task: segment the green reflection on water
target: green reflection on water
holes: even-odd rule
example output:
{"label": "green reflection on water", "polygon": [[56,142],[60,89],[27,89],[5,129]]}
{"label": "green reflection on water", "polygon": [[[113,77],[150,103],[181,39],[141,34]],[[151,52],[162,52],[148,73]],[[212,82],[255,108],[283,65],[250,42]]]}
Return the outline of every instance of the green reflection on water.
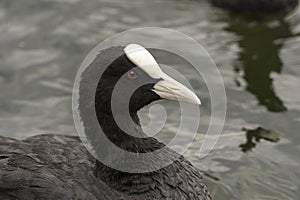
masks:
{"label": "green reflection on water", "polygon": [[240,147],[243,152],[247,152],[252,150],[256,145],[258,143],[263,139],[264,140],[272,142],[278,142],[280,139],[279,135],[277,132],[270,130],[265,129],[261,127],[259,127],[255,129],[244,129],[242,130],[246,131],[246,136],[247,140],[246,143],[240,145]]}
{"label": "green reflection on water", "polygon": [[[236,33],[241,39],[238,43],[242,50],[239,56],[239,62],[240,66],[235,66],[235,72],[238,73],[243,72],[243,77],[247,84],[246,89],[248,91],[255,95],[260,104],[266,107],[268,111],[275,112],[279,112],[286,111],[286,108],[280,98],[276,94],[273,87],[271,73],[273,72],[280,73],[282,69],[282,63],[279,55],[282,44],[280,39],[292,36],[292,34],[289,29],[289,25],[284,21],[284,17],[282,14],[274,16],[256,18],[255,20],[251,19],[249,23],[249,18],[238,16],[231,16],[229,22],[229,26],[227,30]],[[237,81],[238,86],[241,84]]]}

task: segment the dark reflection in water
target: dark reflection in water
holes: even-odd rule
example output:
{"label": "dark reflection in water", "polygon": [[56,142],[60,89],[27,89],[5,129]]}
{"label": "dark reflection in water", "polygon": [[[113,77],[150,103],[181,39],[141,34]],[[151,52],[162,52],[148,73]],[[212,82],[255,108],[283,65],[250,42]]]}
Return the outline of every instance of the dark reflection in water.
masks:
{"label": "dark reflection in water", "polygon": [[[241,37],[239,44],[242,50],[239,56],[239,62],[240,66],[236,66],[235,70],[238,74],[243,70],[243,77],[247,84],[246,89],[250,92],[255,95],[261,105],[265,106],[270,112],[279,112],[286,111],[286,107],[284,106],[282,101],[276,94],[272,85],[273,79],[270,77],[272,72],[280,73],[282,68],[282,63],[279,55],[282,43],[279,39],[293,36],[289,29],[289,25],[284,20],[284,16],[279,16],[271,18],[263,17],[258,18],[249,23],[249,19],[245,19],[248,17],[235,16],[231,16],[229,23],[228,30],[236,34]],[[240,84],[237,80],[237,85],[240,86]]]}
{"label": "dark reflection in water", "polygon": [[255,129],[243,129],[243,131],[246,131],[246,139],[247,139],[246,143],[240,145],[240,147],[243,152],[247,152],[252,150],[252,149],[256,147],[256,144],[260,142],[261,139],[263,139],[267,141],[274,142],[274,143],[279,141],[280,140],[279,135],[278,133],[271,130],[268,130],[261,127],[259,127]]}

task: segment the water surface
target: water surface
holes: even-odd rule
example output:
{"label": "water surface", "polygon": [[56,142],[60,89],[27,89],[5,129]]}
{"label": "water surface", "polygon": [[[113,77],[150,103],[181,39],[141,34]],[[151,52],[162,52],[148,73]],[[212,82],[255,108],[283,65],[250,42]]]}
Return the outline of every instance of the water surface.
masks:
{"label": "water surface", "polygon": [[[178,0],[133,1],[129,0],[110,1],[106,0],[43,0],[39,1],[29,0],[16,1],[4,0],[0,2],[0,89],[1,93],[0,104],[0,135],[22,139],[36,134],[49,133],[76,134],[73,122],[71,108],[71,99],[73,83],[77,69],[88,52],[99,42],[116,33],[135,27],[152,26],[171,28],[189,35],[205,47],[217,64],[225,83],[228,102],[227,118],[223,133],[214,150],[204,159],[200,160],[197,155],[209,121],[210,107],[210,99],[205,86],[194,88],[204,103],[201,107],[201,120],[196,144],[185,154],[193,163],[206,173],[205,178],[215,199],[250,199],[298,199],[300,195],[299,189],[300,181],[299,164],[300,142],[300,95],[299,91],[300,79],[300,36],[300,8],[285,15],[280,14],[254,20],[235,16],[209,5],[206,1]],[[161,102],[172,112],[164,130],[167,134],[161,139],[171,137],[178,123],[179,113],[176,102]],[[190,68],[181,68],[173,62],[175,68],[182,71],[195,87],[197,80]],[[153,39],[154,43],[162,42]],[[187,129],[186,138],[190,135]]]}

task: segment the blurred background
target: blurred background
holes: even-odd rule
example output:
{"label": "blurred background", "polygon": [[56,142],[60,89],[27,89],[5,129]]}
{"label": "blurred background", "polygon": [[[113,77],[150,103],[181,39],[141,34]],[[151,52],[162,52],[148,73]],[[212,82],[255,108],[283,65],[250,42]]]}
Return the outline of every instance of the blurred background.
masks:
{"label": "blurred background", "polygon": [[[284,200],[299,199],[300,171],[300,89],[300,7],[284,12],[258,16],[236,15],[215,7],[205,0],[155,0],[151,1],[110,0],[0,0],[0,135],[22,139],[34,135],[46,133],[76,134],[72,117],[71,103],[73,82],[77,71],[83,59],[96,44],[114,34],[131,28],[149,26],[170,28],[188,35],[204,46],[218,66],[224,80],[227,94],[228,106],[226,123],[222,135],[213,151],[205,158],[201,160],[197,156],[205,130],[200,128],[208,124],[208,117],[210,110],[209,95],[199,87],[195,88],[203,103],[201,110],[204,120],[200,123],[199,132],[196,143],[185,155],[189,159],[203,172],[212,194],[216,200],[239,199],[247,200],[260,199],[277,199]],[[178,112],[172,103],[165,103],[173,112],[165,128],[166,132],[173,132],[178,121]],[[192,84],[197,81],[192,72],[186,69],[184,73]],[[153,42],[158,42],[153,37]]]}

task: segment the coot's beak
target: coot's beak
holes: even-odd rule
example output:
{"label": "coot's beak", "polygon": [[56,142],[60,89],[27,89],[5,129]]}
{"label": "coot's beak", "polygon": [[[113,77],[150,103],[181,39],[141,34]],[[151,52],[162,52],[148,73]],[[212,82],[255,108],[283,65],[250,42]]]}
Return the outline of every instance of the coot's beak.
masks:
{"label": "coot's beak", "polygon": [[162,98],[184,102],[188,103],[197,104],[197,105],[201,104],[200,99],[196,96],[197,95],[185,86],[172,78],[163,72],[158,64],[154,58],[148,50],[141,46],[137,44],[128,44],[124,50],[126,55],[129,60],[137,66],[139,67],[151,77],[155,79],[160,79],[160,81],[155,84],[152,90]]}
{"label": "coot's beak", "polygon": [[169,76],[163,73],[161,78],[162,80],[155,84],[154,87],[153,91],[157,94],[162,98],[167,99],[180,101],[182,102],[195,104],[200,105],[201,103],[200,99],[197,96],[197,95],[185,86],[172,78]]}

